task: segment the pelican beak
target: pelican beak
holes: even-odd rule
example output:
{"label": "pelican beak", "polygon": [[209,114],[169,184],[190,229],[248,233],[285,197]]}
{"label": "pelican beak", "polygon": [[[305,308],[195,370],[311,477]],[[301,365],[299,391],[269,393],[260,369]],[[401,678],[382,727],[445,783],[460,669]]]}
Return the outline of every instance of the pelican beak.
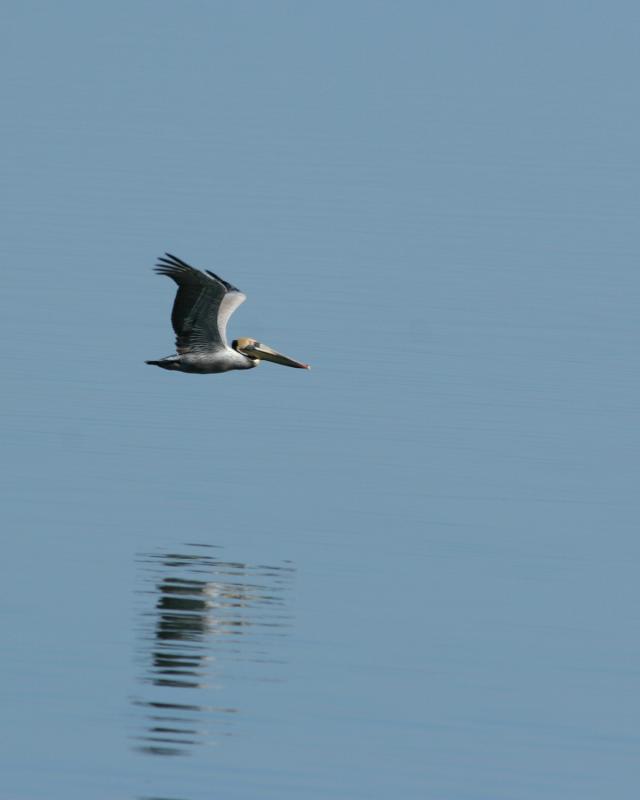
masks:
{"label": "pelican beak", "polygon": [[242,350],[247,356],[261,360],[265,360],[293,368],[310,369],[309,365],[292,359],[279,353],[275,350],[262,343],[254,341],[250,344],[245,345]]}

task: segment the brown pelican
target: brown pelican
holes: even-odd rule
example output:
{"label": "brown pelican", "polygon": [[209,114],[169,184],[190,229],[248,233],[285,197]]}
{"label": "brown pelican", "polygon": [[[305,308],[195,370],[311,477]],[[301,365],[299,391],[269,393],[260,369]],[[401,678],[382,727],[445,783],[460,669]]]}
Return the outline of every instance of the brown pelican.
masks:
{"label": "brown pelican", "polygon": [[229,347],[226,338],[226,328],[229,317],[245,300],[246,296],[236,288],[208,270],[204,272],[190,266],[167,252],[164,257],[159,258],[155,270],[159,274],[172,278],[178,286],[171,319],[176,336],[177,354],[160,359],[145,362],[165,369],[193,373],[216,373],[239,369],[248,369],[259,366],[261,359],[291,367],[309,369],[308,365],[294,360],[251,338],[236,339]]}

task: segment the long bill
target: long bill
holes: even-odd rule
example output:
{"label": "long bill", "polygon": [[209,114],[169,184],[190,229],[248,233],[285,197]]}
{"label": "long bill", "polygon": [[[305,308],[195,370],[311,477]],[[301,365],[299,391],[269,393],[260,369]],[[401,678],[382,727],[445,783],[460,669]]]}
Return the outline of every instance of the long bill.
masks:
{"label": "long bill", "polygon": [[250,357],[268,361],[293,368],[310,369],[309,365],[290,358],[282,354],[262,343],[255,342],[250,345],[245,345],[241,351]]}

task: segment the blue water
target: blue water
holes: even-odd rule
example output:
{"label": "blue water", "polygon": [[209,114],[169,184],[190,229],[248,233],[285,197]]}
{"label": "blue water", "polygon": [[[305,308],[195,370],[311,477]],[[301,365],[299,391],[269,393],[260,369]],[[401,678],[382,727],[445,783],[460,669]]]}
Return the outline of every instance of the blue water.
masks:
{"label": "blue water", "polygon": [[[635,798],[640,777],[638,593],[639,302],[638,11],[634,4],[388,3],[5,4],[0,14],[4,74],[1,322],[5,348],[0,402],[3,448],[2,703],[5,734],[0,763],[0,797],[9,800],[185,800],[279,798],[491,800]],[[309,373],[265,363],[255,370],[216,376],[173,375],[142,363],[173,352],[170,312],[175,285],[150,270],[165,249],[224,276],[249,297],[230,322],[230,336],[251,336],[313,366]]]}

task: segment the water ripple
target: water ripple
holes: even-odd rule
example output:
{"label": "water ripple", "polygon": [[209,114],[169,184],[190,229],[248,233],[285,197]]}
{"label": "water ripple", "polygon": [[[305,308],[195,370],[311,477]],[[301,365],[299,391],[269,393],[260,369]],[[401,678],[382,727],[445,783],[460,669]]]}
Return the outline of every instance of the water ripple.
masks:
{"label": "water ripple", "polygon": [[242,681],[282,680],[279,667],[286,662],[278,645],[292,621],[286,597],[295,575],[295,568],[288,561],[278,565],[253,564],[237,561],[226,561],[216,556],[217,548],[207,545],[184,544],[179,552],[144,552],[137,557],[139,599],[136,632],[137,679],[139,689],[131,700],[136,720],[132,737],[135,749],[146,754],[165,756],[187,755],[194,747],[213,743],[221,737],[230,735],[236,717],[244,710],[238,686],[238,671],[242,671]]}

